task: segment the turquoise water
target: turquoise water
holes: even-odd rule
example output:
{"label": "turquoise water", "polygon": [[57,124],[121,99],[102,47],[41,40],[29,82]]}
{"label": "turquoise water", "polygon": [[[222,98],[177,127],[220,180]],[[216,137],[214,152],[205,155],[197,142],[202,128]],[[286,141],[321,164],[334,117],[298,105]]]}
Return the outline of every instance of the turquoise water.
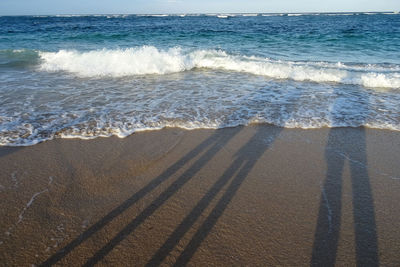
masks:
{"label": "turquoise water", "polygon": [[0,17],[0,145],[30,145],[57,137],[64,138],[74,137],[85,138],[116,135],[123,137],[138,131],[168,127],[197,128],[217,128],[256,123],[267,123],[290,128],[353,127],[362,126],[400,131],[400,15],[392,13],[331,13],[327,14],[243,14],[185,15],[121,15]]}

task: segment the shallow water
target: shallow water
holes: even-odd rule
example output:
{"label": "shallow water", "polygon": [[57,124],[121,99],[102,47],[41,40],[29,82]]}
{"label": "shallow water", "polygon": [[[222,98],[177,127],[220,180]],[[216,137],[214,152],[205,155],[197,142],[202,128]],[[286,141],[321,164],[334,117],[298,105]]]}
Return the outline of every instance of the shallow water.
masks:
{"label": "shallow water", "polygon": [[291,128],[352,127],[362,126],[400,131],[400,14],[377,14],[341,13],[337,14],[260,14],[253,16],[238,14],[146,16],[132,15],[0,17],[0,134],[0,145],[30,145],[57,137],[74,137],[87,138],[116,135],[122,137],[137,131],[167,127],[198,128],[216,128],[257,123],[268,123]]}

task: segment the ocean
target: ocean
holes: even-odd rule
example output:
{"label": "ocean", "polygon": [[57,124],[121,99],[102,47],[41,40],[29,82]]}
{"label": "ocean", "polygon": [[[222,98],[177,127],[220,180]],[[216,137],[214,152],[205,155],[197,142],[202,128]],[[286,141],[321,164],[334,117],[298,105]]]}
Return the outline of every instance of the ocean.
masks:
{"label": "ocean", "polygon": [[0,16],[0,146],[26,146],[57,138],[89,138],[113,136],[124,137],[138,131],[177,127],[186,129],[217,128],[263,123],[289,128],[364,127],[400,131],[400,13],[314,13],[310,14],[195,14],[159,15],[104,15]]}

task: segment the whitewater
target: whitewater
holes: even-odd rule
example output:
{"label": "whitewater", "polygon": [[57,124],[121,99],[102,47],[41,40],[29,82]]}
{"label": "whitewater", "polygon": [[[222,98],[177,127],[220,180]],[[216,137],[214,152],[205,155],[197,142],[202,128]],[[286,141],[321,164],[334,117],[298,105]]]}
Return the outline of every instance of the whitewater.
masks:
{"label": "whitewater", "polygon": [[394,88],[400,88],[400,76],[399,67],[394,68],[381,68],[379,72],[371,70],[380,68],[378,66],[351,67],[341,63],[332,64],[325,62],[301,62],[279,61],[251,56],[230,55],[220,50],[198,50],[188,53],[183,53],[181,48],[177,47],[164,51],[152,46],[142,46],[144,47],[113,50],[104,49],[86,52],[63,50],[56,52],[38,52],[42,62],[40,66],[41,70],[53,72],[58,71],[67,71],[82,77],[120,77],[132,75],[160,74],[166,74],[187,71],[195,68],[218,69],[248,73],[278,79],[289,79],[297,81],[330,82],[359,85],[367,87]]}

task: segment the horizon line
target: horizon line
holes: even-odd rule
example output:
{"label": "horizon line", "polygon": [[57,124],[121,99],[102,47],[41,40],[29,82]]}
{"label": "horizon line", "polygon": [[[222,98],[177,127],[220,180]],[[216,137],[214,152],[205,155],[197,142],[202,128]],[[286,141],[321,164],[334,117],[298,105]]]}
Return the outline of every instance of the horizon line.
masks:
{"label": "horizon line", "polygon": [[385,11],[326,11],[320,12],[316,11],[296,12],[185,12],[163,13],[68,13],[46,14],[12,14],[6,15],[0,14],[1,17],[12,16],[72,16],[88,16],[123,15],[140,15],[144,16],[149,15],[222,15],[226,15],[233,14],[237,15],[246,14],[255,14],[259,15],[266,14],[272,14],[270,15],[277,14],[348,14],[352,13],[354,14],[361,13],[359,14],[374,13],[386,13],[399,14],[399,11],[389,10]]}

